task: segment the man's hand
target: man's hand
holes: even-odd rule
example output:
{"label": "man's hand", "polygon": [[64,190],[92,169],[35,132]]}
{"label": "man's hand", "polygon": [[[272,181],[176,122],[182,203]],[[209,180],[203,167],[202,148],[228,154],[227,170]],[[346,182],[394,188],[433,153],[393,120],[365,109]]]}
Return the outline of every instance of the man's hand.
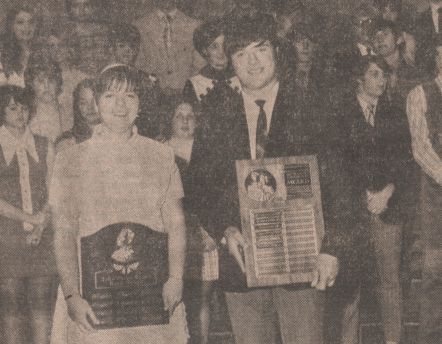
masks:
{"label": "man's hand", "polygon": [[87,301],[83,299],[80,295],[76,294],[66,300],[68,309],[68,313],[71,319],[77,324],[81,331],[86,333],[95,331],[92,325],[98,325],[99,321]]}
{"label": "man's hand", "polygon": [[339,267],[338,259],[336,257],[326,254],[319,254],[317,261],[317,265],[314,273],[314,277],[311,286],[319,290],[324,290],[328,287],[332,287],[334,284],[338,273]]}
{"label": "man's hand", "polygon": [[394,185],[390,183],[384,189],[379,192],[372,192],[367,190],[367,209],[372,213],[376,215],[380,215],[381,213],[385,211],[388,205],[388,202],[392,195],[395,189]]}
{"label": "man's hand", "polygon": [[169,277],[168,281],[164,284],[163,289],[163,296],[164,306],[165,310],[169,310],[170,317],[174,311],[177,306],[182,300],[183,282],[182,278]]}
{"label": "man's hand", "polygon": [[245,238],[242,235],[238,228],[231,226],[224,231],[224,236],[226,240],[229,253],[234,257],[237,262],[243,273],[245,273],[245,264],[242,255],[242,251],[247,245]]}

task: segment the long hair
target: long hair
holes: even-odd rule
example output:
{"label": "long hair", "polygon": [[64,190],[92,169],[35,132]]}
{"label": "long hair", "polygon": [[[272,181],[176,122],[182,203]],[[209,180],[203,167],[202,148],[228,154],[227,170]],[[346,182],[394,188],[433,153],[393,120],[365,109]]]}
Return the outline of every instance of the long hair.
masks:
{"label": "long hair", "polygon": [[90,128],[85,119],[81,113],[79,105],[80,99],[80,94],[83,89],[91,89],[95,96],[95,84],[93,80],[89,79],[84,79],[77,85],[73,93],[73,124],[72,133],[76,140],[80,141],[91,136],[92,132]]}
{"label": "long hair", "polygon": [[35,38],[38,37],[41,24],[40,19],[30,5],[21,5],[15,7],[7,12],[5,32],[2,38],[2,47],[1,62],[3,66],[5,74],[8,78],[14,72],[18,74],[22,73],[25,67],[22,63],[23,48],[20,45],[17,39],[13,28],[16,17],[20,12],[25,12],[31,14],[36,22],[36,27],[32,44],[31,49],[39,43]]}

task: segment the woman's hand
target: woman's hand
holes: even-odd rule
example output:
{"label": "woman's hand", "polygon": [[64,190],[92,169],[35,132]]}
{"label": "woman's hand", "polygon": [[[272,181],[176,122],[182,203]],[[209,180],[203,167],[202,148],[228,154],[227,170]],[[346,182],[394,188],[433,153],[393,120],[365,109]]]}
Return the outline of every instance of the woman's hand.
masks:
{"label": "woman's hand", "polygon": [[173,277],[169,277],[168,281],[164,284],[163,289],[163,296],[164,306],[165,310],[169,310],[170,317],[174,311],[177,306],[182,300],[183,282],[182,278]]}
{"label": "woman's hand", "polygon": [[26,244],[30,246],[38,246],[41,240],[42,234],[44,230],[44,228],[40,226],[36,226],[34,225],[33,229],[26,237]]}
{"label": "woman's hand", "polygon": [[71,319],[77,324],[81,331],[86,333],[95,331],[92,325],[97,325],[100,323],[87,301],[83,299],[80,295],[76,294],[67,299],[66,301],[68,309],[68,313]]}
{"label": "woman's hand", "polygon": [[386,210],[388,206],[388,202],[394,192],[395,188],[393,184],[388,184],[382,191],[376,192],[372,192],[367,190],[367,209],[372,213],[376,215],[380,215],[382,213]]}

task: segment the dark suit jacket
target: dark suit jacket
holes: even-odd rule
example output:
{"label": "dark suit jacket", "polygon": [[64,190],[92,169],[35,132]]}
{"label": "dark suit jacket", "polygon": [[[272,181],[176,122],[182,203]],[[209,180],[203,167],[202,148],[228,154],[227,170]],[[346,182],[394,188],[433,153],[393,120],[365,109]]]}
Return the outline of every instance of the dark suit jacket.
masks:
{"label": "dark suit jacket", "polygon": [[437,34],[435,32],[431,9],[429,9],[424,12],[418,17],[414,26],[414,31],[413,33],[415,37],[417,45],[416,50],[416,65],[420,68],[426,72],[432,72],[431,68],[432,68],[434,60],[429,53],[431,50],[431,46],[434,39]]}
{"label": "dark suit jacket", "polygon": [[395,191],[388,205],[387,209],[381,216],[386,223],[400,223],[404,221],[404,210],[401,206],[407,191],[407,177],[411,169],[412,156],[411,149],[411,140],[406,115],[399,109],[391,106],[385,98],[380,99],[377,106],[375,118],[375,126],[371,127],[366,121],[361,107],[354,93],[353,96],[342,104],[341,109],[342,146],[344,147],[346,163],[351,169],[352,182],[355,189],[359,189],[360,199],[362,203],[365,197],[366,190],[380,191],[388,184],[392,182],[395,186]]}
{"label": "dark suit jacket", "polygon": [[[206,120],[199,129],[196,134],[190,166],[191,181],[186,191],[193,208],[208,228],[213,237],[220,241],[227,226],[241,227],[235,165],[235,160],[251,159],[248,130],[243,99],[238,92],[227,86],[210,93],[205,99],[206,103],[203,107],[203,116]],[[341,164],[342,160],[337,151],[323,140],[317,126],[311,126],[308,120],[298,110],[296,96],[291,89],[284,84],[280,84],[272,116],[265,156],[270,157],[316,154],[320,167],[321,186],[326,233],[322,247],[322,252],[341,257],[345,256],[346,249],[353,245],[353,232],[356,216],[348,204],[355,204],[349,200],[350,191]],[[225,290],[233,291],[246,290],[245,276],[241,273],[236,263],[228,254],[220,255],[220,280]]]}

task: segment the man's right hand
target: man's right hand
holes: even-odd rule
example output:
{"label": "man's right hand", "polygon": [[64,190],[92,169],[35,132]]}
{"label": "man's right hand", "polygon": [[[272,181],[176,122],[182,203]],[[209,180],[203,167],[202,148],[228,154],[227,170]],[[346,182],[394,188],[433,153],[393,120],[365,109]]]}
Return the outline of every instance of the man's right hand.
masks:
{"label": "man's right hand", "polygon": [[77,324],[81,331],[86,333],[95,331],[91,323],[91,321],[94,325],[98,325],[100,323],[87,301],[83,299],[80,295],[76,294],[66,300],[68,309],[68,313],[71,319]]}
{"label": "man's right hand", "polygon": [[248,245],[245,239],[242,235],[240,231],[237,227],[230,226],[225,230],[224,235],[226,240],[229,253],[234,257],[237,262],[243,273],[245,273],[245,264],[243,259],[242,250]]}

